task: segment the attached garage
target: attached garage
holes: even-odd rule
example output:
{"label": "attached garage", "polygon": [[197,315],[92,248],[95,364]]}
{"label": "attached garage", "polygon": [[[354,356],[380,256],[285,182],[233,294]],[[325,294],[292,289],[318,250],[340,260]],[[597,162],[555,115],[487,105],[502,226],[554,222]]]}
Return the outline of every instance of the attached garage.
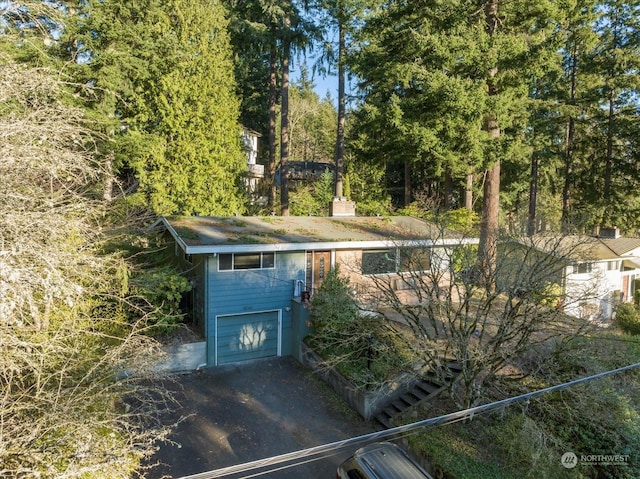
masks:
{"label": "attached garage", "polygon": [[281,310],[275,310],[246,314],[224,315],[217,316],[215,320],[215,364],[219,365],[280,355],[281,351]]}

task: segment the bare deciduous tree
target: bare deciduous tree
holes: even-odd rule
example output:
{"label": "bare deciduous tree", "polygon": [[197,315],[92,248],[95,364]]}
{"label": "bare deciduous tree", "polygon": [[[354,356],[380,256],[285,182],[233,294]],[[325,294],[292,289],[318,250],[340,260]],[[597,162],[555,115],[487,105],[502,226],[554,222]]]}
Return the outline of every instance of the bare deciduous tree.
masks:
{"label": "bare deciduous tree", "polygon": [[530,239],[508,239],[500,242],[498,258],[488,289],[477,271],[476,246],[437,246],[441,238],[433,238],[434,247],[400,245],[389,250],[390,264],[395,264],[395,272],[390,274],[371,274],[368,278],[369,283],[359,287],[359,300],[369,310],[374,310],[384,316],[386,323],[420,360],[422,367],[415,374],[433,373],[447,387],[452,398],[458,406],[464,408],[476,405],[483,400],[499,378],[520,378],[532,372],[539,348],[556,347],[582,333],[591,323],[584,318],[576,318],[565,314],[563,298],[577,303],[588,301],[594,293],[593,284],[570,296],[562,296],[562,271],[585,245],[580,243],[569,246],[559,238],[550,237],[534,242]]}
{"label": "bare deciduous tree", "polygon": [[94,132],[80,110],[65,104],[65,80],[46,70],[22,66],[0,56],[0,144],[0,178],[0,358],[0,477],[130,477],[143,459],[153,451],[153,441],[164,436],[167,430],[152,420],[152,413],[168,405],[170,399],[157,389],[142,386],[140,379],[154,375],[152,360],[158,344],[143,334],[144,314],[133,324],[124,315],[126,264],[120,257],[100,252],[103,239],[99,173],[93,159]]}

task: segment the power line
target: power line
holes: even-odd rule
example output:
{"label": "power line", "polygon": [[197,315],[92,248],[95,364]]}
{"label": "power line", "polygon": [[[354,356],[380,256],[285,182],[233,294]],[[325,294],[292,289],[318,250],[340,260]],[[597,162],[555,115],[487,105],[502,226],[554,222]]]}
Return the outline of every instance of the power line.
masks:
{"label": "power line", "polygon": [[[483,413],[543,395],[548,393],[565,389],[586,382],[640,367],[640,362],[630,365],[531,392],[448,414],[368,434],[284,454],[205,472],[184,476],[178,479],[213,479],[246,472],[256,471],[267,467],[305,459],[307,463],[316,459],[309,459],[316,456],[332,455],[347,447],[351,447],[376,440],[389,439],[407,434],[419,428],[432,427],[453,423]],[[248,477],[254,477],[263,473],[258,473]],[[281,468],[291,467],[296,464],[292,464]]]}

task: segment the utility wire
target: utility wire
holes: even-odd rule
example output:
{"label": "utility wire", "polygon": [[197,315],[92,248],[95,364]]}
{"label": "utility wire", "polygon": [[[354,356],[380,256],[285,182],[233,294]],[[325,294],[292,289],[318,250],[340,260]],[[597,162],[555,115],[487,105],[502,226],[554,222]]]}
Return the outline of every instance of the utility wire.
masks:
{"label": "utility wire", "polygon": [[246,472],[255,471],[270,466],[307,459],[303,462],[310,462],[310,457],[322,455],[330,455],[341,449],[348,447],[383,439],[389,439],[406,434],[418,428],[434,427],[459,421],[468,418],[472,418],[474,415],[505,407],[518,402],[528,400],[548,393],[565,389],[586,382],[640,367],[640,362],[542,389],[456,412],[372,433],[284,454],[205,472],[184,476],[178,479],[213,479]]}

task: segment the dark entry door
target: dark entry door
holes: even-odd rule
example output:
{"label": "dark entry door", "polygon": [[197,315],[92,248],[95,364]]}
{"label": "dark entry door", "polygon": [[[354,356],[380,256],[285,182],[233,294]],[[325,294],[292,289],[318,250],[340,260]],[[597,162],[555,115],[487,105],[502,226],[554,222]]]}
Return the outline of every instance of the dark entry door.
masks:
{"label": "dark entry door", "polygon": [[312,292],[316,292],[324,280],[331,267],[331,251],[314,251],[312,252],[307,252],[307,289]]}

